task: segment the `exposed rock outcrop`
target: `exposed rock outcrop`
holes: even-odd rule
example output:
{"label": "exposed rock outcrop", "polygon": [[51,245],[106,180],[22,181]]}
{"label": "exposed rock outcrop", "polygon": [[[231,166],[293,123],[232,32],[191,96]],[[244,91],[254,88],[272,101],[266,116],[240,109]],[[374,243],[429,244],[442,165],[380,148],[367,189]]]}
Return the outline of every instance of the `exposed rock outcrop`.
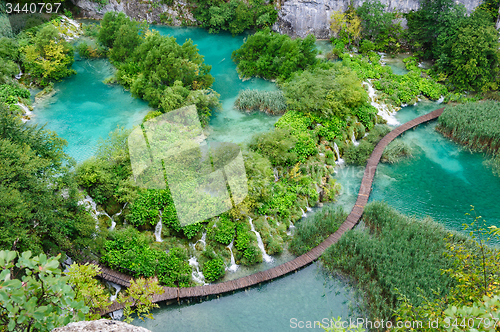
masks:
{"label": "exposed rock outcrop", "polygon": [[[329,23],[332,12],[340,10],[344,11],[349,7],[350,0],[290,0],[283,3],[278,14],[278,22],[272,27],[275,31],[295,37],[304,37],[310,34],[314,34],[317,38],[326,39],[330,37]],[[381,0],[389,9],[403,12],[407,12],[418,9],[420,4],[420,0]],[[466,8],[469,13],[482,3],[482,0],[460,0],[456,3],[462,3]],[[363,4],[364,0],[353,0],[354,7],[357,7]]]}
{"label": "exposed rock outcrop", "polygon": [[105,319],[99,319],[101,320],[89,321],[83,321],[71,323],[64,327],[59,327],[51,331],[53,332],[151,332],[151,331],[141,327],[136,327],[120,321],[109,320]]}
{"label": "exposed rock outcrop", "polygon": [[172,6],[169,6],[155,2],[131,0],[109,0],[105,6],[89,0],[71,0],[75,6],[80,9],[79,16],[87,18],[98,19],[102,19],[105,13],[111,11],[122,12],[131,18],[142,21],[144,20],[150,23],[161,23],[179,26],[182,25],[197,25],[197,22],[194,18],[187,3],[176,0]]}

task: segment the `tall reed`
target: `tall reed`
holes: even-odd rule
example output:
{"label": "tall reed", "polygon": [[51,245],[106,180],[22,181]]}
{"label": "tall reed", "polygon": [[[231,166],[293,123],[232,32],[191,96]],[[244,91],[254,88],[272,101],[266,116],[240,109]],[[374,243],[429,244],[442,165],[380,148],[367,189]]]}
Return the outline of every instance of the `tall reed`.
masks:
{"label": "tall reed", "polygon": [[286,103],[285,99],[281,90],[275,91],[263,91],[246,89],[241,91],[240,92],[235,102],[235,107],[238,109],[250,112],[253,111],[262,111],[274,115],[283,114],[286,110]]}

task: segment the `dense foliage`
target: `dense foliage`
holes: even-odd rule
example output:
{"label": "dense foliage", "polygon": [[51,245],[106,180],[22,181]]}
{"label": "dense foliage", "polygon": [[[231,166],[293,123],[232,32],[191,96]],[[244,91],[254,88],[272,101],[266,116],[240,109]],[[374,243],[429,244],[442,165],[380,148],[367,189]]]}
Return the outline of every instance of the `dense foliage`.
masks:
{"label": "dense foliage", "polygon": [[150,277],[157,276],[161,283],[171,287],[186,287],[190,285],[191,273],[191,269],[187,262],[187,254],[182,248],[171,248],[168,253],[150,247],[151,240],[143,233],[139,233],[133,226],[110,233],[112,239],[106,242],[101,261],[114,269],[136,276]]}
{"label": "dense foliage", "polygon": [[418,11],[412,11],[406,15],[408,26],[408,38],[413,49],[423,58],[436,60],[436,66],[432,69],[440,78],[458,90],[467,90],[484,91],[497,89],[500,54],[498,50],[499,44],[496,31],[491,16],[480,7],[471,15],[466,15],[465,7],[460,4],[456,4],[451,0],[425,0]]}
{"label": "dense foliage", "polygon": [[[186,41],[183,45],[179,45],[174,37],[162,36],[156,31],[149,31],[145,25],[127,18],[123,13],[107,12],[104,16],[98,38],[99,42],[110,48],[109,54],[110,58],[118,67],[116,77],[119,83],[130,89],[132,94],[149,102],[150,106],[157,108],[164,113],[174,110],[183,106],[195,104],[202,124],[206,125],[213,109],[219,108],[218,95],[210,87],[214,80],[210,73],[211,66],[206,65],[203,60],[192,40]],[[163,54],[169,54],[168,58]]]}
{"label": "dense foliage", "polygon": [[385,125],[377,125],[369,132],[367,136],[360,141],[358,146],[351,144],[344,150],[344,159],[347,164],[351,164],[363,166],[365,165],[377,143],[387,134],[390,132],[390,128]]}
{"label": "dense foliage", "polygon": [[[3,199],[0,204],[0,248],[24,250],[31,250],[36,253],[42,252],[56,254],[62,251],[70,252],[73,257],[79,257],[101,243],[101,239],[95,231],[95,222],[85,210],[83,206],[79,206],[76,184],[68,172],[67,166],[71,166],[71,160],[63,151],[66,142],[54,133],[35,126],[26,126],[5,112],[4,106],[0,106],[0,195]],[[66,198],[60,193],[64,190]]]}
{"label": "dense foliage", "polygon": [[[345,274],[352,278],[365,295],[366,304],[371,320],[389,320],[394,319],[394,312],[402,303],[401,294],[408,298],[410,302],[416,305],[425,304],[422,296],[431,300],[439,298],[447,294],[455,283],[453,279],[447,274],[443,274],[442,270],[452,267],[452,261],[444,255],[447,248],[445,238],[448,234],[442,226],[429,220],[417,220],[401,215],[384,203],[375,202],[366,206],[363,217],[367,229],[349,231],[334,245],[328,248],[322,257],[322,261],[328,269]],[[465,239],[457,235],[452,238],[453,243],[459,243]]]}
{"label": "dense foliage", "polygon": [[309,217],[296,224],[296,228],[293,239],[290,243],[290,251],[297,256],[299,256],[309,251],[318,245],[330,235],[334,233],[345,220],[348,215],[340,208],[330,205],[314,213],[313,217]]}
{"label": "dense foliage", "polygon": [[64,326],[73,321],[84,320],[86,314],[89,310],[81,300],[77,298],[75,292],[69,284],[69,277],[62,276],[59,266],[60,256],[48,258],[44,253],[34,257],[29,251],[20,254],[14,251],[7,251],[1,250],[0,255],[0,322],[2,331],[29,331],[48,332],[59,326]]}
{"label": "dense foliage", "polygon": [[413,150],[410,145],[401,139],[396,139],[390,143],[385,149],[381,158],[381,162],[391,163],[395,163],[399,161],[403,158],[407,158],[412,156]]}
{"label": "dense foliage", "polygon": [[201,26],[208,29],[210,33],[218,33],[222,30],[228,31],[234,35],[241,33],[246,30],[252,28],[260,28],[269,27],[273,25],[277,18],[277,11],[271,2],[269,3],[263,0],[252,0],[248,1],[234,0],[227,1],[217,0],[196,0],[197,6],[193,12],[197,21],[201,22]]}
{"label": "dense foliage", "polygon": [[317,51],[315,47],[315,38],[312,34],[303,39],[301,38],[291,39],[288,35],[283,35],[273,32],[269,29],[265,29],[248,37],[245,42],[239,49],[234,51],[231,58],[237,63],[237,69],[242,77],[247,77],[258,76],[267,79],[286,79],[290,77],[293,72],[306,69],[310,65],[316,63],[316,59]]}

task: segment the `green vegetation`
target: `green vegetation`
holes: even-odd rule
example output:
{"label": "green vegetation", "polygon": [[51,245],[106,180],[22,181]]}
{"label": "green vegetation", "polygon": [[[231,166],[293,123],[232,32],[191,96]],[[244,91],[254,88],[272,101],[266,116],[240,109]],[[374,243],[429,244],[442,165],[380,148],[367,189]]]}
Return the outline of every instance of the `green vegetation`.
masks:
{"label": "green vegetation", "polygon": [[[369,134],[360,141],[358,146],[351,144],[347,146],[344,150],[344,158],[346,163],[349,164],[364,166],[368,160],[373,150],[378,142],[386,135],[390,132],[390,128],[385,125],[377,125],[368,133]],[[398,148],[394,146],[389,150],[387,155],[385,155],[389,162],[399,155],[402,152],[397,150]],[[392,149],[396,148],[396,151],[392,150]],[[405,152],[407,150],[405,147]]]}
{"label": "green vegetation", "polygon": [[495,101],[485,101],[483,102],[470,103],[454,106],[450,106],[446,107],[439,119],[438,125],[436,129],[453,140],[468,147],[474,151],[481,151],[496,154],[500,151],[500,122],[499,118],[500,112],[500,103]]}
{"label": "green vegetation", "polygon": [[203,273],[206,281],[211,282],[216,281],[225,275],[225,268],[224,261],[220,258],[216,258],[206,262],[203,266]]}
{"label": "green vegetation", "polygon": [[234,0],[227,1],[217,0],[194,0],[197,5],[193,13],[197,21],[201,22],[201,26],[209,30],[210,33],[218,33],[222,30],[228,31],[234,35],[241,33],[247,29],[258,28],[263,28],[272,26],[275,22],[277,18],[277,11],[272,3],[267,3],[262,0],[252,0],[248,1]]}
{"label": "green vegetation", "polygon": [[[205,64],[196,47],[191,40],[186,41],[183,45],[179,45],[174,37],[162,36],[156,31],[149,31],[145,25],[129,19],[124,13],[107,12],[104,16],[98,36],[98,41],[109,48],[109,58],[118,68],[116,76],[118,82],[130,90],[133,95],[148,101],[151,107],[158,108],[163,114],[183,106],[196,104],[200,120],[205,127],[208,123],[212,110],[219,108],[218,94],[209,88],[213,82],[213,77],[209,74],[211,67]],[[163,56],[168,53],[168,57]]]}
{"label": "green vegetation", "polygon": [[400,139],[396,139],[389,144],[385,149],[381,158],[381,161],[387,163],[395,163],[399,162],[403,158],[412,157],[413,150],[407,143]]}
{"label": "green vegetation", "polygon": [[276,91],[272,91],[248,90],[241,90],[235,102],[235,108],[249,112],[258,110],[272,115],[283,114],[286,110],[286,103],[285,99],[281,90]]}
{"label": "green vegetation", "polygon": [[[384,203],[375,202],[367,205],[364,211],[363,220],[367,229],[349,231],[334,245],[328,248],[321,258],[327,268],[347,275],[357,284],[360,290],[364,293],[368,312],[371,320],[393,320],[394,312],[401,304],[401,294],[407,297],[412,304],[417,305],[425,304],[422,296],[432,300],[447,295],[454,283],[453,279],[447,274],[443,274],[442,270],[452,267],[452,262],[444,256],[447,248],[445,238],[448,234],[442,226],[429,220],[417,220],[401,215]],[[455,235],[452,242],[457,243],[465,239]]]}
{"label": "green vegetation", "polygon": [[304,219],[296,224],[296,228],[294,236],[290,244],[290,251],[297,256],[299,256],[309,251],[318,245],[328,237],[329,235],[334,233],[345,220],[347,216],[343,209],[330,205],[318,211],[311,217]]}
{"label": "green vegetation", "polygon": [[132,279],[130,285],[124,293],[120,293],[117,302],[124,304],[125,306],[123,313],[125,317],[124,321],[130,324],[133,320],[132,315],[136,316],[143,321],[146,318],[153,319],[152,314],[150,311],[155,308],[159,308],[158,304],[153,303],[152,299],[154,295],[163,295],[164,289],[157,284],[159,283],[151,278],[149,279],[139,278],[133,281]]}
{"label": "green vegetation", "polygon": [[278,78],[284,80],[290,77],[293,72],[306,69],[309,66],[316,63],[316,59],[317,51],[315,47],[315,36],[309,35],[303,39],[299,38],[293,39],[286,35],[280,35],[267,28],[248,37],[245,42],[239,49],[234,51],[231,58],[237,63],[237,69],[241,76],[247,78],[254,76],[261,77],[267,79],[274,79]]}
{"label": "green vegetation", "polygon": [[387,11],[387,6],[383,4],[378,0],[365,1],[361,6],[356,9],[356,12],[361,19],[361,35],[363,39],[360,47],[366,52],[372,50],[386,51],[392,53],[397,53],[401,47],[400,39],[402,38],[403,30],[399,22],[395,22],[399,15],[395,12]]}
{"label": "green vegetation", "polygon": [[29,251],[19,254],[18,252],[1,250],[0,255],[0,321],[3,331],[34,331],[47,332],[57,327],[66,325],[70,322],[84,320],[89,308],[85,306],[83,301],[77,299],[75,292],[69,284],[69,277],[62,276],[59,266],[60,256],[48,258],[44,253],[34,257]]}
{"label": "green vegetation", "polygon": [[498,50],[499,46],[496,29],[489,13],[480,7],[470,16],[466,15],[465,6],[456,4],[451,0],[426,0],[421,4],[421,8],[417,11],[412,11],[405,15],[408,23],[408,38],[411,47],[417,55],[426,59],[436,59],[436,64],[432,72],[451,87],[460,91],[464,90],[479,91],[485,92],[489,90],[496,90],[498,85],[499,58],[500,54]]}

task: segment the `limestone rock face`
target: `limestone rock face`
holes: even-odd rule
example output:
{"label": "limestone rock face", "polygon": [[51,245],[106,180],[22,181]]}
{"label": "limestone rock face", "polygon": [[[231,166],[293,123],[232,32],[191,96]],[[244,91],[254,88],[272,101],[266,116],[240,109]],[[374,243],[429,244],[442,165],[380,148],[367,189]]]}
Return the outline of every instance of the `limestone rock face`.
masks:
{"label": "limestone rock face", "polygon": [[[71,0],[74,5],[80,9],[80,16],[87,18],[98,19],[102,19],[105,13],[111,11],[121,12],[125,13],[128,17],[141,21],[145,20],[149,23],[165,23],[176,26],[185,25],[197,25],[197,21],[195,20],[186,3],[182,1],[175,1],[171,7],[164,4],[150,3],[145,1],[127,0],[109,0],[105,6],[89,0]],[[164,16],[161,19],[160,15]]]}
{"label": "limestone rock face", "polygon": [[71,323],[64,327],[59,327],[51,331],[53,332],[151,332],[151,331],[141,327],[136,327],[120,321],[109,320],[105,319],[99,319],[101,320],[89,321],[83,321]]}
{"label": "limestone rock face", "polygon": [[[283,3],[279,11],[277,23],[273,26],[273,30],[294,37],[304,37],[309,34],[313,34],[320,39],[326,39],[330,37],[329,27],[330,23],[329,19],[333,11],[343,10],[347,10],[350,0],[289,0]],[[403,12],[407,12],[418,9],[420,5],[420,0],[381,0],[389,9]],[[482,0],[457,0],[456,3],[462,3],[466,8],[469,13],[482,3]],[[352,0],[355,7],[361,6],[365,0]]]}

